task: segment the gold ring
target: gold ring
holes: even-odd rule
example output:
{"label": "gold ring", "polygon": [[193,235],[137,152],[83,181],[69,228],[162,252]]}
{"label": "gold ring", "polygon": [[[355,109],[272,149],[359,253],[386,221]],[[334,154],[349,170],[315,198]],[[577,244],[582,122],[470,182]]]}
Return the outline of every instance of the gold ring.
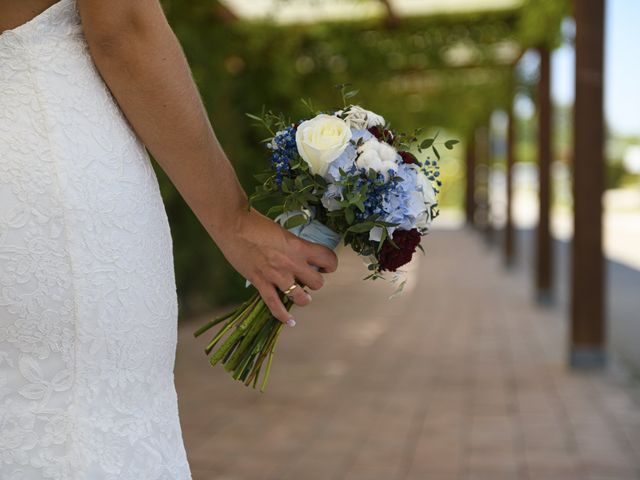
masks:
{"label": "gold ring", "polygon": [[290,296],[291,292],[293,292],[297,287],[298,289],[298,285],[294,283],[294,284],[289,287],[288,289],[283,292],[286,296]]}

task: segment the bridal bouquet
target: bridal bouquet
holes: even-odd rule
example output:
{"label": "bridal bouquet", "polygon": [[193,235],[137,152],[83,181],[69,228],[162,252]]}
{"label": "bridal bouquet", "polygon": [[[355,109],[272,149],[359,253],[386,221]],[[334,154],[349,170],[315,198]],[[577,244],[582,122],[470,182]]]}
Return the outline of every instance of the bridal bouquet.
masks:
{"label": "bridal bouquet", "polygon": [[[436,144],[452,150],[457,140],[436,143],[437,134],[420,142],[417,137],[419,130],[408,136],[391,130],[383,117],[356,105],[347,105],[347,100],[356,94],[341,86],[344,108],[334,111],[314,114],[312,118],[293,123],[271,112],[265,112],[260,116],[248,115],[269,130],[271,136],[265,141],[270,153],[269,171],[256,176],[261,184],[250,198],[252,202],[268,199],[276,202],[267,213],[295,234],[305,239],[335,249],[341,241],[363,257],[368,265],[369,274],[365,279],[382,278],[386,272],[397,272],[399,268],[409,262],[437,213],[437,195],[440,186],[438,162],[440,155]],[[205,324],[194,333],[196,337],[217,325],[222,325],[205,349],[212,365],[222,363],[235,379],[255,388],[263,371],[260,390],[265,391],[274,352],[283,324],[274,318],[257,292],[243,304],[234,310]],[[420,154],[427,150],[436,157],[419,160],[410,150]],[[283,292],[280,297],[287,308],[291,308],[292,302]]]}

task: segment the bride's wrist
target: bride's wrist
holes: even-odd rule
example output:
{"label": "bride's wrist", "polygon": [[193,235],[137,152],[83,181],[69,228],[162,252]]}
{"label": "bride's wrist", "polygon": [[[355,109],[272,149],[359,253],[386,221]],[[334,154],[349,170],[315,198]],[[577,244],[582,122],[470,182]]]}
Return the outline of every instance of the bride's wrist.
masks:
{"label": "bride's wrist", "polygon": [[230,210],[226,212],[226,220],[222,222],[219,227],[208,231],[216,244],[223,249],[228,244],[237,242],[239,238],[244,237],[250,221],[255,211],[246,204]]}

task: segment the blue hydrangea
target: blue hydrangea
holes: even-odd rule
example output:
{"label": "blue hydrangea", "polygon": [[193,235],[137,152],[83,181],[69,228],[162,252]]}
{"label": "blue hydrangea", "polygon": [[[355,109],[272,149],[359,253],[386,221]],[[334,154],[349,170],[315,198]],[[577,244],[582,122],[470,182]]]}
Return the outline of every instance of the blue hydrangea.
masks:
{"label": "blue hydrangea", "polygon": [[[357,213],[358,218],[362,220],[373,214],[378,215],[381,221],[397,224],[397,228],[408,230],[414,227],[417,218],[425,210],[425,205],[417,185],[417,172],[412,166],[400,163],[398,167],[398,171],[395,177],[390,177],[389,181],[382,183],[372,181],[367,178],[362,178],[361,182],[369,182],[367,198],[364,203],[366,211]],[[379,173],[379,180],[383,177]]]}
{"label": "blue hydrangea", "polygon": [[392,177],[384,183],[384,178],[382,174],[378,173],[377,180],[372,180],[366,175],[362,175],[356,183],[354,187],[359,188],[364,184],[368,184],[367,191],[367,197],[364,202],[364,212],[358,211],[356,216],[359,220],[363,220],[372,215],[377,215],[382,218],[388,216],[387,206],[390,205],[391,199],[394,194],[393,192],[398,189],[399,179]]}
{"label": "blue hydrangea", "polygon": [[290,171],[290,161],[294,158],[297,153],[297,147],[295,137],[296,130],[294,125],[282,130],[278,131],[272,140],[267,146],[272,152],[271,159],[272,166],[276,172],[276,185],[281,186],[283,176],[288,175]]}
{"label": "blue hydrangea", "polygon": [[357,154],[355,143],[360,139],[364,141],[374,138],[372,134],[366,130],[351,129],[352,137],[351,141],[342,154],[331,163],[327,171],[327,180],[339,181],[341,177],[340,170],[341,169],[348,174],[354,174],[357,168],[354,162],[356,158]]}
{"label": "blue hydrangea", "polygon": [[342,177],[340,173],[341,168],[346,174],[353,174],[357,169],[354,162],[356,155],[356,149],[354,145],[350,143],[345,149],[342,154],[335,159],[329,166],[326,177],[328,181],[339,181]]}
{"label": "blue hydrangea", "polygon": [[384,199],[381,207],[385,214],[382,219],[387,222],[398,224],[398,228],[408,230],[414,227],[417,219],[425,211],[425,203],[422,195],[418,187],[417,177],[418,173],[414,168],[403,163],[398,166],[398,176],[404,179],[398,183],[395,189]]}

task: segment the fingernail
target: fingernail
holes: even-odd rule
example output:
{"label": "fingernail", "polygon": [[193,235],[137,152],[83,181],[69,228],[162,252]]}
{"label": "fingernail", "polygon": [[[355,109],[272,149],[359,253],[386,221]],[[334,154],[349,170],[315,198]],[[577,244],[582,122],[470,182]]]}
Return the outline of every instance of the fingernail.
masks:
{"label": "fingernail", "polygon": [[286,321],[286,325],[289,327],[295,327],[296,323],[296,321],[292,318],[291,318]]}
{"label": "fingernail", "polygon": [[312,296],[308,293],[306,294],[309,301],[311,302],[312,300]]}

